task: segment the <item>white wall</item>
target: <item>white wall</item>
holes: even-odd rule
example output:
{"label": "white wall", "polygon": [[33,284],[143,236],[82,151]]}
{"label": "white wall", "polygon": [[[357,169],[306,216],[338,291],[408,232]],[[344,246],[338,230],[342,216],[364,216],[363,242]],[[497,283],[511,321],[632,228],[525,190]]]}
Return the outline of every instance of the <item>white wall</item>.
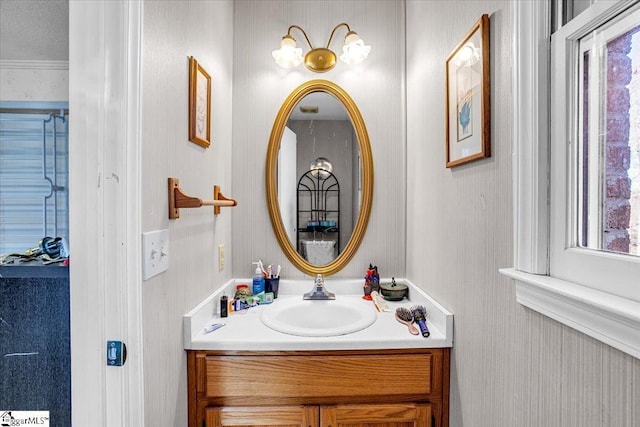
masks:
{"label": "white wall", "polygon": [[[251,262],[261,257],[267,264],[282,264],[284,278],[300,278],[305,276],[290,264],[279,247],[272,230],[266,205],[264,179],[267,147],[274,120],[284,100],[291,91],[305,81],[319,78],[333,81],[345,89],[357,104],[366,124],[371,143],[375,168],[374,199],[368,230],[358,252],[348,266],[335,276],[340,277],[362,277],[370,262],[377,264],[382,276],[403,276],[405,247],[405,165],[403,77],[404,69],[404,3],[400,1],[278,1],[234,0],[234,31],[233,178],[233,195],[240,202],[233,214],[233,241],[234,277],[249,277],[252,273]],[[363,64],[351,68],[340,62],[333,71],[317,75],[303,68],[287,70],[276,65],[271,55],[290,25],[295,24],[304,28],[314,46],[325,46],[333,26],[346,21],[372,48],[369,58]],[[346,31],[343,27],[336,32],[331,48],[339,53]],[[308,50],[303,35],[293,30],[299,47]]]}
{"label": "white wall", "polygon": [[[498,274],[498,268],[512,266],[513,235],[511,166],[510,57],[509,1],[409,1],[407,5],[407,148],[408,167],[407,200],[407,276],[426,290],[455,314],[455,331],[452,363],[450,425],[457,427],[489,426],[496,427],[550,426],[555,427],[635,426],[640,424],[640,361],[518,305],[512,281]],[[492,157],[449,170],[445,168],[444,87],[444,62],[447,56],[484,12],[490,14],[491,76]]]}
{"label": "white wall", "polygon": [[[144,232],[168,228],[170,233],[170,270],[143,283],[145,398],[145,421],[148,426],[185,426],[187,421],[186,355],[183,349],[181,317],[231,276],[233,258],[227,256],[225,271],[219,272],[217,262],[217,246],[224,243],[230,251],[233,208],[223,208],[220,215],[214,217],[212,208],[182,209],[180,219],[169,221],[167,203],[167,177],[177,177],[186,194],[207,199],[213,198],[213,185],[220,185],[222,193],[233,198],[231,187],[231,111],[232,99],[233,1],[197,2],[144,1],[143,57],[142,178],[142,228]],[[188,140],[188,58],[194,56],[212,77],[212,144],[207,150]]]}

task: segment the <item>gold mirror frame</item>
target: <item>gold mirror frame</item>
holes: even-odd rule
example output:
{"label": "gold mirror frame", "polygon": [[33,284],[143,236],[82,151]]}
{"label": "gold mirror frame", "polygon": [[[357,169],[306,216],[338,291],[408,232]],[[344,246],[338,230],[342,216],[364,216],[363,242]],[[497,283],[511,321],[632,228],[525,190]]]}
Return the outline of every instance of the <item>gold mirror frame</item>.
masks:
{"label": "gold mirror frame", "polygon": [[[365,123],[353,99],[339,86],[332,82],[324,80],[312,80],[302,84],[291,93],[284,102],[277,115],[271,132],[267,154],[266,171],[266,195],[268,209],[273,229],[280,246],[289,260],[300,270],[309,275],[314,275],[318,274],[329,275],[333,274],[344,268],[356,253],[364,237],[369,220],[373,196],[373,163],[370,143]],[[341,253],[329,264],[318,266],[309,263],[296,251],[289,239],[282,223],[277,191],[277,162],[281,139],[287,122],[293,109],[304,96],[314,92],[325,92],[334,96],[346,109],[356,133],[359,147],[362,165],[362,197],[359,215],[349,242]]]}

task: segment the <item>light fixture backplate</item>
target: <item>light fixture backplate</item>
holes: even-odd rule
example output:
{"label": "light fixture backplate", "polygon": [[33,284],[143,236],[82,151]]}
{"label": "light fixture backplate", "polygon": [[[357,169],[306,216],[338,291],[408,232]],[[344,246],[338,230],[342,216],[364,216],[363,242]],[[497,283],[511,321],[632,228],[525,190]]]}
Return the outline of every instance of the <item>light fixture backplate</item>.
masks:
{"label": "light fixture backplate", "polygon": [[334,68],[337,62],[337,56],[333,51],[327,48],[314,48],[307,53],[304,58],[305,67],[314,72],[321,73],[329,71]]}

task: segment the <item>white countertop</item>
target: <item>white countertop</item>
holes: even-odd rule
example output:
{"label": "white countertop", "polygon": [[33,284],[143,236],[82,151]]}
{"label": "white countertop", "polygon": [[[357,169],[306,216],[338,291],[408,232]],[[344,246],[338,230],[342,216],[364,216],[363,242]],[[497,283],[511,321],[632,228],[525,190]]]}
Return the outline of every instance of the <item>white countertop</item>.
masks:
{"label": "white countertop", "polygon": [[[219,318],[219,299],[224,293],[231,299],[237,284],[244,283],[251,285],[251,279],[232,279],[194,308],[183,316],[184,348],[188,350],[256,351],[336,350],[399,349],[452,347],[453,337],[453,315],[411,282],[405,279],[396,279],[396,282],[406,284],[409,288],[410,300],[394,301],[386,301],[391,311],[376,313],[377,317],[372,325],[360,331],[348,334],[328,337],[306,337],[291,335],[275,331],[264,325],[260,319],[261,313],[273,304],[281,304],[297,300],[302,301],[302,295],[313,287],[313,280],[289,280],[281,279],[278,298],[271,304],[259,306],[237,312],[230,312],[227,318]],[[409,308],[415,304],[424,305],[427,311],[427,324],[431,335],[425,338],[420,335],[411,335],[406,326],[395,319],[395,308],[402,306]],[[363,280],[325,279],[326,290],[336,293],[336,298],[356,298],[361,301]],[[204,327],[213,323],[224,323],[225,326],[205,335]],[[390,279],[382,279],[381,282],[390,282]]]}

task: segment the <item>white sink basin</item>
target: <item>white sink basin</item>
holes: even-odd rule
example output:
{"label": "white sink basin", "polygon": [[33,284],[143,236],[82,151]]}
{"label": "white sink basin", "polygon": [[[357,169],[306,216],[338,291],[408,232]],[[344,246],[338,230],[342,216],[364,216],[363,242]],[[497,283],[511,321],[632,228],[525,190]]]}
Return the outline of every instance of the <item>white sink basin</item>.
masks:
{"label": "white sink basin", "polygon": [[301,300],[301,298],[279,299],[261,313],[261,321],[270,328],[279,332],[292,335],[310,337],[325,337],[343,335],[363,330],[373,324],[376,319],[376,313],[372,303],[365,301],[358,297],[352,297],[338,296],[336,300]]}

